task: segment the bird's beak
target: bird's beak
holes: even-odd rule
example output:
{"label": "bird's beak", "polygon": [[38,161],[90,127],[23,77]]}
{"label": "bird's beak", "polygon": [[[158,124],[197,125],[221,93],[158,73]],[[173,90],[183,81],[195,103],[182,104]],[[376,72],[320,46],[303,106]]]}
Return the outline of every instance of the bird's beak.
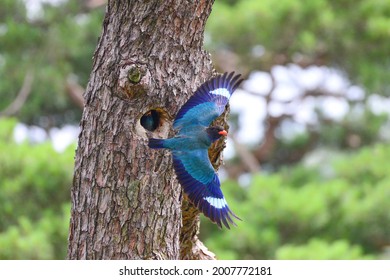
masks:
{"label": "bird's beak", "polygon": [[226,130],[223,130],[217,133],[220,135],[227,136],[228,134]]}

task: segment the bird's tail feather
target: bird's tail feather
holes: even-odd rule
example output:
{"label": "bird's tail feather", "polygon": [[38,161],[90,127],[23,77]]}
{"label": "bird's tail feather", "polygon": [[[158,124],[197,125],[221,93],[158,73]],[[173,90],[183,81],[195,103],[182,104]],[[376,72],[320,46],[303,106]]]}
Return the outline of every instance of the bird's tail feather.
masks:
{"label": "bird's tail feather", "polygon": [[148,145],[150,148],[157,149],[165,148],[164,145],[164,139],[161,139],[149,138],[149,142]]}

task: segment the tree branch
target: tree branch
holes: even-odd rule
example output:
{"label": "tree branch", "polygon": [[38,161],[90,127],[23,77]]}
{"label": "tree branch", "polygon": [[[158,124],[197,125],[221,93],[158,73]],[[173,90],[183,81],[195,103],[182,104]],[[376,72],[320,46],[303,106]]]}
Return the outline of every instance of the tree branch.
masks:
{"label": "tree branch", "polygon": [[107,0],[84,0],[84,6],[88,8],[89,9],[94,9],[107,4]]}
{"label": "tree branch", "polygon": [[5,109],[1,112],[0,113],[0,117],[12,116],[13,115],[17,114],[19,111],[23,106],[28,97],[31,92],[33,80],[33,73],[30,71],[28,71],[25,76],[22,87],[21,88],[17,96],[13,102]]}
{"label": "tree branch", "polygon": [[260,164],[257,158],[247,149],[245,145],[243,145],[233,136],[230,137],[234,144],[236,151],[242,162],[248,171],[252,173],[256,173],[260,171]]}
{"label": "tree branch", "polygon": [[84,107],[84,101],[83,94],[85,90],[84,88],[75,81],[71,80],[73,79],[68,79],[65,86],[66,88],[66,92],[70,98],[79,108],[83,109]]}

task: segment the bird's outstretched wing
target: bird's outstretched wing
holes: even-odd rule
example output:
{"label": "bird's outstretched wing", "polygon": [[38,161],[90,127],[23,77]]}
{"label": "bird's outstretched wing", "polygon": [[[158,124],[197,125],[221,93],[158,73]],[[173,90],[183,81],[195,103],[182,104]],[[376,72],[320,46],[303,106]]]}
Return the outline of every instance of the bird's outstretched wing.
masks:
{"label": "bird's outstretched wing", "polygon": [[182,106],[176,116],[173,126],[176,130],[195,123],[200,125],[209,126],[212,121],[220,115],[222,114],[232,94],[242,81],[240,78],[241,75],[234,75],[234,71],[230,73],[226,73],[215,77],[202,84],[196,91],[192,97]]}
{"label": "bird's outstretched wing", "polygon": [[239,219],[229,208],[220,188],[220,181],[209,160],[207,149],[199,149],[186,152],[180,151],[173,152],[173,164],[178,179],[189,199],[203,214],[222,228],[222,224],[229,228],[230,228],[229,223],[235,225],[233,218]]}

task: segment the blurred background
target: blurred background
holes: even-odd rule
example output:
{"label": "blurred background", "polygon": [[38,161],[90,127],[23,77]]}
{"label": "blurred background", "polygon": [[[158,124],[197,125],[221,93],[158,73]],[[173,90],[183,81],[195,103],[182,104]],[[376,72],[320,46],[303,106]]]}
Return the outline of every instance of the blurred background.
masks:
{"label": "blurred background", "polygon": [[[225,162],[218,172],[223,182],[222,187],[231,208],[242,220],[235,229],[222,231],[202,217],[201,241],[221,259],[390,259],[390,1],[386,0],[260,0],[216,0],[205,31],[205,47],[211,54],[216,69],[220,72],[233,70],[243,74],[246,79],[231,99],[230,134],[224,154]],[[104,15],[105,0],[0,0],[0,259],[64,259],[66,255],[68,229],[70,214],[70,188],[72,181],[74,156],[82,107],[82,94],[87,84],[92,64],[92,56],[99,36]]]}

